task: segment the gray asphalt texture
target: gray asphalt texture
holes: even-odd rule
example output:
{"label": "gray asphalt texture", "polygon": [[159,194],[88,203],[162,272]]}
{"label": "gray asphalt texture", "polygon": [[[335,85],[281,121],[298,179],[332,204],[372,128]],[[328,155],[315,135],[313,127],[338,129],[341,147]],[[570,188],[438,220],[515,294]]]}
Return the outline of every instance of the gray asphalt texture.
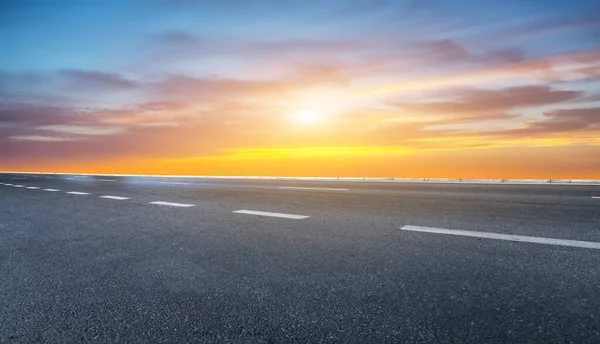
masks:
{"label": "gray asphalt texture", "polygon": [[[600,186],[556,185],[492,185],[271,181],[114,177],[79,177],[0,174],[0,182],[61,190],[53,192],[0,185],[0,343],[174,343],[191,342],[284,343],[600,343],[600,250],[556,246],[401,231],[402,226],[411,225],[600,242],[600,198]],[[303,221],[231,213],[243,209],[311,216]],[[157,201],[195,204],[189,209],[148,204]],[[349,188],[345,191],[283,189],[279,187]],[[130,200],[102,199],[101,195],[124,196]],[[86,192],[90,195],[71,195],[68,191]]]}

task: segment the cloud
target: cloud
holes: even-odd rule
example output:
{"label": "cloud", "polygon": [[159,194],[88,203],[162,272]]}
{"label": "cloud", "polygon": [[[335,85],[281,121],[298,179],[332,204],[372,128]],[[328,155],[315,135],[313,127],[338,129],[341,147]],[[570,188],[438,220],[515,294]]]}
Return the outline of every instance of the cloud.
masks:
{"label": "cloud", "polygon": [[145,84],[152,97],[167,99],[172,102],[194,104],[234,100],[234,101],[276,99],[286,99],[299,91],[305,91],[312,88],[328,86],[342,86],[348,83],[350,79],[345,73],[343,69],[330,65],[323,65],[292,63],[287,63],[282,66],[288,71],[284,77],[270,80],[244,80],[231,78],[211,77],[195,77],[179,74],[167,74],[160,80]]}
{"label": "cloud", "polygon": [[20,141],[43,142],[59,142],[79,140],[87,138],[91,136],[108,135],[117,135],[125,132],[125,127],[109,126],[103,125],[93,114],[78,108],[50,107],[41,107],[18,104],[11,104],[9,107],[0,109],[0,145],[3,138]]}
{"label": "cloud", "polygon": [[448,62],[463,61],[471,61],[475,59],[475,56],[468,52],[467,49],[451,39],[441,39],[443,40],[428,41],[424,41],[416,43],[413,46],[420,50],[424,50],[425,54],[424,58],[428,59]]}
{"label": "cloud", "polygon": [[542,36],[557,33],[562,33],[580,29],[580,34],[596,30],[600,27],[600,8],[585,11],[581,11],[574,13],[568,13],[557,16],[545,16],[531,20],[527,20],[515,25],[506,27],[495,34],[495,39],[502,41],[507,41],[523,40],[529,38],[535,38],[539,39]]}
{"label": "cloud", "polygon": [[70,138],[64,137],[43,136],[41,135],[17,135],[15,136],[10,136],[9,139],[26,141],[45,142],[58,142],[73,141],[77,141],[78,139],[77,138],[69,137]]}
{"label": "cloud", "polygon": [[558,110],[546,113],[544,115],[552,120],[563,121],[577,121],[586,123],[590,124],[600,124],[600,110],[599,106],[594,108],[582,108],[578,109]]}
{"label": "cloud", "polygon": [[574,131],[594,130],[600,134],[600,107],[596,107],[594,108],[566,109],[553,111],[545,113],[543,119],[538,121],[528,123],[526,127],[520,130],[520,133],[525,133],[529,134],[536,133],[558,133]]}
{"label": "cloud", "polygon": [[276,81],[246,81],[223,78],[212,78],[194,77],[183,75],[171,74],[166,76],[163,80],[151,84],[149,88],[153,89],[156,95],[168,98],[182,99],[187,99],[191,95],[197,97],[197,99],[205,99],[210,98],[215,99],[223,97],[240,96],[257,95],[261,93],[281,90],[285,85],[285,83]]}
{"label": "cloud", "polygon": [[68,69],[59,71],[59,75],[67,80],[69,88],[78,89],[84,89],[92,91],[96,90],[107,91],[118,91],[132,89],[137,87],[138,83],[127,79],[117,74],[98,71],[89,71]]}
{"label": "cloud", "polygon": [[156,101],[152,102],[145,103],[138,105],[137,109],[140,111],[171,111],[180,110],[185,108],[189,105],[181,102],[169,101]]}
{"label": "cloud", "polygon": [[451,38],[435,39],[421,39],[417,40],[413,37],[400,38],[391,34],[380,35],[375,33],[368,33],[345,39],[316,39],[294,38],[275,40],[243,39],[235,37],[214,38],[201,36],[181,31],[171,31],[157,35],[151,40],[151,44],[158,53],[149,58],[150,63],[164,66],[168,62],[196,61],[219,56],[228,58],[232,56],[244,56],[244,62],[254,67],[258,64],[281,64],[288,63],[342,66],[347,75],[360,76],[372,76],[377,69],[382,73],[390,73],[385,68],[398,68],[396,72],[405,72],[408,67],[417,70],[449,68],[457,66],[468,66],[472,67],[498,65],[523,61],[526,57],[525,51],[514,48],[497,49],[475,53]]}
{"label": "cloud", "polygon": [[43,107],[16,104],[12,104],[4,108],[0,108],[0,122],[14,126],[33,126],[67,122],[72,121],[76,115],[76,113],[72,108],[58,107],[53,107],[41,106]]}
{"label": "cloud", "polygon": [[100,106],[109,107],[129,101],[137,97],[143,97],[145,91],[143,83],[131,80],[117,73],[111,73],[100,71],[65,70],[0,73],[0,108],[11,106],[17,102],[22,107],[28,106],[47,107],[83,107]]}
{"label": "cloud", "polygon": [[202,154],[212,154],[224,147],[234,147],[249,143],[258,144],[263,141],[274,127],[274,120],[269,118],[269,106],[259,104],[242,102],[233,97],[232,100],[197,104],[187,102],[165,101],[155,101],[117,110],[88,110],[28,107],[7,109],[0,111],[0,128],[0,144],[3,157],[17,159],[27,158],[31,160],[51,158],[69,160],[85,159],[91,156],[102,158],[140,157],[153,158],[163,158]]}
{"label": "cloud", "polygon": [[354,39],[343,40],[323,39],[293,38],[276,40],[243,39],[235,37],[226,37],[216,38],[192,34],[184,31],[170,31],[153,36],[149,43],[160,52],[151,58],[161,61],[168,59],[180,60],[187,59],[201,59],[213,56],[244,56],[244,59],[254,59],[259,58],[271,60],[284,57],[297,59],[301,57],[312,56],[333,56],[344,53],[357,53],[374,45],[366,40]]}
{"label": "cloud", "polygon": [[178,46],[191,45],[195,45],[199,46],[208,41],[203,38],[193,34],[182,31],[169,31],[157,35],[154,37],[153,43]]}
{"label": "cloud", "polygon": [[88,125],[68,124],[57,124],[51,125],[37,127],[34,129],[41,130],[52,131],[61,134],[73,135],[90,136],[96,136],[111,135],[120,134],[125,131],[125,127],[107,126],[92,126]]}
{"label": "cloud", "polygon": [[394,102],[389,110],[365,110],[335,124],[338,131],[321,141],[313,141],[333,145],[356,144],[376,146],[386,145],[407,147],[420,150],[463,149],[528,145],[563,145],[575,142],[582,144],[600,144],[600,108],[581,108],[546,111],[539,119],[527,121],[519,110],[527,108],[537,109],[550,106],[556,107],[563,103],[572,106],[586,106],[590,100],[584,92],[543,86],[522,86],[496,90],[474,89],[465,89],[445,92],[445,96],[456,99],[449,101],[421,102]]}
{"label": "cloud", "polygon": [[490,142],[498,142],[504,140],[515,141],[520,144],[526,144],[527,141],[534,142],[542,142],[546,145],[564,145],[565,143],[576,142],[583,144],[600,145],[600,107],[589,108],[565,109],[545,112],[541,118],[523,123],[520,128],[504,130],[490,131],[483,133],[479,133],[481,140],[487,139]]}
{"label": "cloud", "polygon": [[484,68],[477,68],[473,70],[424,78],[419,78],[409,82],[381,85],[371,88],[357,91],[364,96],[369,96],[383,94],[399,94],[409,92],[420,92],[446,89],[450,87],[476,87],[484,84],[534,79],[544,82],[578,81],[585,77],[580,73],[582,68],[588,68],[600,66],[600,49],[596,48],[554,55],[541,58],[529,59],[519,62]]}
{"label": "cloud", "polygon": [[500,112],[504,112],[515,109],[541,106],[560,103],[577,99],[582,96],[582,92],[578,91],[554,89],[548,86],[526,86],[522,87],[515,87],[498,90],[472,90],[459,92],[457,100],[453,101],[430,102],[420,103],[393,103],[393,105],[399,106],[408,110],[416,110],[425,113],[432,113],[454,115],[452,116],[471,113],[479,113],[483,116]]}

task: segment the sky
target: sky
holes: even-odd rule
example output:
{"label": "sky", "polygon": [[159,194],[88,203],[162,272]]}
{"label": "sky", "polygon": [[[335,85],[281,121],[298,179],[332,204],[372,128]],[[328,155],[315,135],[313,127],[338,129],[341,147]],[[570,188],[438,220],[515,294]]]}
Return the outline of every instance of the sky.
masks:
{"label": "sky", "polygon": [[600,179],[600,0],[373,0],[341,1],[283,0],[0,0],[0,171],[201,175],[387,177]]}

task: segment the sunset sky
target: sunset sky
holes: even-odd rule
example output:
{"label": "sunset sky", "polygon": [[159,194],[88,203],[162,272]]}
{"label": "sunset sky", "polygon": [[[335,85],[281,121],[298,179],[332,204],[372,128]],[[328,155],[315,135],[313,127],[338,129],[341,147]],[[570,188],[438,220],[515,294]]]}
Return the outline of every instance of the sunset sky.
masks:
{"label": "sunset sky", "polygon": [[362,1],[228,0],[0,0],[0,171],[222,175],[510,178],[561,178],[600,179],[600,0],[366,0]]}

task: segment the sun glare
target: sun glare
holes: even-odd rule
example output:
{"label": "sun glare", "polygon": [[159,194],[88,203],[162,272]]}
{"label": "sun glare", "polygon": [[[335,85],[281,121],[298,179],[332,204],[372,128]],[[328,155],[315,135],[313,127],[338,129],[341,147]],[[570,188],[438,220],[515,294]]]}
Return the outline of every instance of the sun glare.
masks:
{"label": "sun glare", "polygon": [[297,124],[308,125],[312,125],[322,121],[323,117],[322,114],[314,110],[304,110],[295,112],[288,114],[288,119],[292,122]]}

